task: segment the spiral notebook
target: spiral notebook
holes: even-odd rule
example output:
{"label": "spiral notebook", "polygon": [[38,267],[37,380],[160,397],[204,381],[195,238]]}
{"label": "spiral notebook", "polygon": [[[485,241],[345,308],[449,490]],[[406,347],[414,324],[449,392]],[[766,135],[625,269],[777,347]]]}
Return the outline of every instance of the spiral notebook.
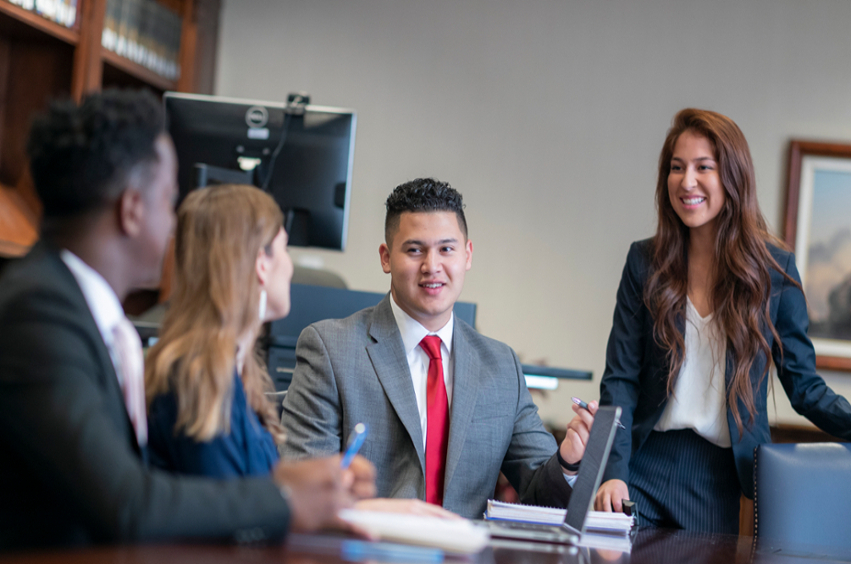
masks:
{"label": "spiral notebook", "polygon": [[[566,509],[507,503],[494,500],[488,500],[486,519],[491,520],[506,520],[548,525],[560,525],[564,522]],[[632,516],[619,512],[609,512],[590,510],[586,516],[586,531],[613,534],[628,535],[635,521]]]}
{"label": "spiral notebook", "polygon": [[586,448],[566,512],[561,523],[553,525],[516,521],[496,520],[488,519],[486,522],[492,537],[562,543],[577,544],[588,527],[588,515],[605,468],[616,430],[616,425],[620,418],[621,408],[614,406],[601,406],[596,413]]}

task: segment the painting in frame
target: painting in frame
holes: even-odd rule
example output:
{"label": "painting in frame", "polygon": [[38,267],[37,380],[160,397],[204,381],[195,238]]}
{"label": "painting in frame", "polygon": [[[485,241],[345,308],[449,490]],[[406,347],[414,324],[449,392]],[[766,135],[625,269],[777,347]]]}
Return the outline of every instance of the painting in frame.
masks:
{"label": "painting in frame", "polygon": [[795,252],[797,265],[807,298],[810,321],[809,333],[816,351],[818,368],[851,371],[851,144],[825,143],[794,140],[790,143],[787,200],[785,226],[785,241]]}

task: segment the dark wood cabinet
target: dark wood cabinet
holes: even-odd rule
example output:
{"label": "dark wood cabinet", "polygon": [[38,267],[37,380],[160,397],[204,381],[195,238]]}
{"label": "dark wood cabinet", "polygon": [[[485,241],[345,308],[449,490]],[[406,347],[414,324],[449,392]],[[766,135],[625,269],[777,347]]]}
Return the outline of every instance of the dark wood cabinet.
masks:
{"label": "dark wood cabinet", "polygon": [[0,0],[0,258],[22,256],[36,240],[41,209],[29,175],[25,147],[30,121],[35,113],[44,109],[50,100],[69,96],[78,101],[88,93],[112,86],[127,87],[148,87],[159,93],[169,90],[204,93],[212,93],[214,74],[220,0],[155,0],[181,17],[179,59],[181,71],[177,79],[168,78],[101,46],[108,0],[77,0],[77,17],[71,29],[5,0]]}

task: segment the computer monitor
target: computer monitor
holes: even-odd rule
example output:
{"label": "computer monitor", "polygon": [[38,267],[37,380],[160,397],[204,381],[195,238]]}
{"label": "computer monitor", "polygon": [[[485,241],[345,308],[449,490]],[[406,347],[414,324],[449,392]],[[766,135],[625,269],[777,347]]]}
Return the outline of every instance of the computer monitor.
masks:
{"label": "computer monitor", "polygon": [[269,192],[283,209],[290,245],[320,247],[343,250],[346,244],[356,123],[356,114],[352,110],[318,106],[268,102],[168,92],[164,97],[169,130],[178,154],[178,179],[181,201],[189,191],[207,183],[240,182],[254,184]]}

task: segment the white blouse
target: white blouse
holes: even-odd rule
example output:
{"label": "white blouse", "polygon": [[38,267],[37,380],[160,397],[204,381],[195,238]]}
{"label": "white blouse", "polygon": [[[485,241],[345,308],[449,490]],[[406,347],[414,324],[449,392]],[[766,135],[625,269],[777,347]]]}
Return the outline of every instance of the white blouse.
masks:
{"label": "white blouse", "polygon": [[684,360],[673,390],[673,395],[669,398],[663,413],[653,430],[662,431],[681,429],[691,429],[707,440],[720,447],[727,448],[732,447],[727,417],[725,374],[726,360],[726,339],[721,329],[712,321],[712,313],[706,317],[701,317],[689,298],[687,302]]}

